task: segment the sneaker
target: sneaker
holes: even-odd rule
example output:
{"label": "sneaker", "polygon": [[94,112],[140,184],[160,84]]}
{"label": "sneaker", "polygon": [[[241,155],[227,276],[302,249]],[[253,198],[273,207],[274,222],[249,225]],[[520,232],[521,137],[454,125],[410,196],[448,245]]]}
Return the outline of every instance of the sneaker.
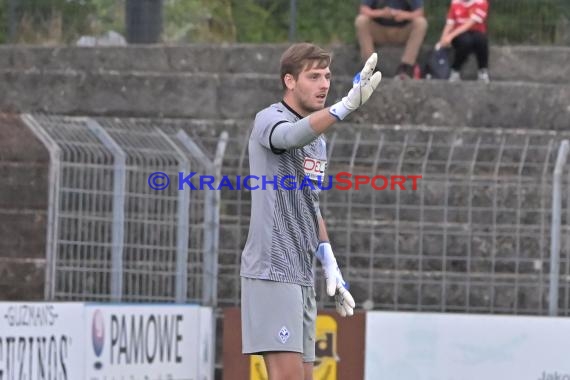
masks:
{"label": "sneaker", "polygon": [[399,67],[398,67],[396,75],[396,79],[405,80],[413,78],[414,72],[414,67],[411,65],[404,63],[400,63]]}
{"label": "sneaker", "polygon": [[484,82],[485,83],[489,83],[490,81],[489,75],[487,69],[480,69],[478,72],[478,81]]}
{"label": "sneaker", "polygon": [[418,63],[413,66],[413,78],[417,80],[422,78],[422,71]]}
{"label": "sneaker", "polygon": [[459,71],[451,70],[451,73],[449,79],[450,82],[456,82],[461,80],[460,72]]}

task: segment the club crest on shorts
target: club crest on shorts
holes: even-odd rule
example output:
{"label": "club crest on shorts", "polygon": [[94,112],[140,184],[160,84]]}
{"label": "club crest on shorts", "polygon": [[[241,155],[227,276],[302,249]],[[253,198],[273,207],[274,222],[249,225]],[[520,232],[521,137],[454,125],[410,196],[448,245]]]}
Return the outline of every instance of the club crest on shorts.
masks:
{"label": "club crest on shorts", "polygon": [[290,336],[290,332],[288,330],[284,325],[280,330],[278,334],[281,341],[284,345],[286,343]]}

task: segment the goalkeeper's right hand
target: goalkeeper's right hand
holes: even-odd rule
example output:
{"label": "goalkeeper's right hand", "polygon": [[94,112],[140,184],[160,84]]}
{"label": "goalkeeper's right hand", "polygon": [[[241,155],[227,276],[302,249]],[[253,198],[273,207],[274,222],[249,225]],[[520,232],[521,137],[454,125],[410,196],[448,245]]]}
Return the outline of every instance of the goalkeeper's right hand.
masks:
{"label": "goalkeeper's right hand", "polygon": [[355,302],[352,296],[348,290],[347,285],[343,278],[329,242],[320,242],[315,255],[322,264],[326,282],[327,294],[335,297],[335,304],[337,312],[344,317],[353,315],[355,306]]}
{"label": "goalkeeper's right hand", "polygon": [[374,70],[377,64],[377,53],[373,53],[368,59],[360,73],[355,76],[353,83],[353,87],[345,97],[339,102],[330,107],[329,112],[338,119],[342,120],[349,114],[360,107],[362,105],[368,100],[381,81],[382,75],[380,71],[374,72]]}

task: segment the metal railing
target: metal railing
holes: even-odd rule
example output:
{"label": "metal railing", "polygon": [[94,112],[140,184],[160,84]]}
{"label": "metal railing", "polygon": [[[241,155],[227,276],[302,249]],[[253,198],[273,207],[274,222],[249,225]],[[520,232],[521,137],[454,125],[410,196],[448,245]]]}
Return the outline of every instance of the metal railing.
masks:
{"label": "metal railing", "polygon": [[[567,162],[567,158],[569,151],[569,144],[568,140],[563,140],[559,147],[556,163],[553,176],[552,211],[551,236],[550,275],[549,298],[549,315],[554,316],[558,315],[559,306],[560,268],[560,251],[561,229],[562,187],[562,176]],[[568,284],[566,284],[566,304],[568,301]]]}
{"label": "metal railing", "polygon": [[[525,130],[497,130],[466,128],[368,125],[347,125],[328,135],[328,175],[347,172],[357,175],[422,175],[415,189],[411,186],[376,190],[369,186],[344,191],[334,188],[322,192],[320,204],[337,259],[361,309],[550,315],[570,315],[570,181],[566,164],[568,142],[553,132]],[[180,170],[238,179],[248,175],[248,122],[150,119],[84,118],[27,115],[23,119],[50,150],[50,193],[47,250],[47,299],[195,302],[221,307],[240,305],[240,258],[249,230],[250,192],[245,190],[177,190],[178,182],[162,191],[151,190],[148,180],[153,171],[165,172],[175,183]],[[333,308],[332,300],[325,294],[322,271],[317,264],[316,286],[320,308]]]}
{"label": "metal railing", "polygon": [[[217,246],[219,223],[219,198],[211,193],[178,191],[177,174],[198,171],[215,175],[219,170],[220,160],[224,153],[226,136],[221,134],[215,158],[210,160],[188,134],[178,127],[156,125],[125,119],[118,120],[34,115],[24,115],[23,120],[50,151],[50,185],[47,239],[46,299],[73,300],[170,302],[193,302],[209,305],[216,305]],[[158,192],[149,186],[153,172],[161,172],[173,179],[172,185]]]}
{"label": "metal railing", "polygon": [[[552,202],[552,190],[559,185],[560,194],[569,194],[567,172],[556,183],[553,177],[559,138],[548,132],[485,130],[467,128],[382,126],[345,126],[329,136],[328,147],[330,175],[343,171],[365,175],[382,174],[423,175],[416,190],[377,191],[367,187],[345,191],[332,189],[322,193],[320,202],[335,253],[360,307],[368,309],[547,315],[552,302],[548,298],[558,290],[559,315],[569,315],[568,296],[570,269],[567,219],[563,218],[559,229],[552,226],[553,207],[564,215],[568,214],[569,197],[563,196],[560,206]],[[221,234],[232,239],[222,239],[220,247],[219,302],[221,306],[239,305],[239,259],[249,226],[249,193],[234,191],[222,196]],[[248,175],[247,137],[244,133],[232,135],[232,149],[225,156],[224,173],[243,176]],[[325,295],[322,275],[317,274],[317,291],[320,307],[333,308],[332,300]],[[560,264],[558,277],[551,277],[553,260],[550,256],[553,239],[561,239],[560,250],[555,250]]]}

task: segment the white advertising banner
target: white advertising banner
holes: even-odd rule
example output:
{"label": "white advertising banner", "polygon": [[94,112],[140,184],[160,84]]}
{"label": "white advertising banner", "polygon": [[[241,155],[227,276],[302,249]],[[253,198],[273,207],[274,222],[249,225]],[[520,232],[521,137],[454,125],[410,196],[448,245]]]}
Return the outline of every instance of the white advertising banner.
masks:
{"label": "white advertising banner", "polygon": [[0,302],[0,380],[68,380],[83,379],[84,363],[84,333],[83,319],[84,305],[80,303],[56,303]]}
{"label": "white advertising banner", "polygon": [[200,310],[200,319],[199,326],[200,338],[198,368],[198,380],[214,380],[215,348],[215,338],[213,334],[214,324],[214,316],[211,308],[201,307]]}
{"label": "white advertising banner", "polygon": [[201,307],[189,305],[159,305],[147,304],[143,305],[131,304],[110,305],[100,304],[86,304],[85,329],[90,332],[87,339],[85,352],[86,380],[198,380],[201,319]]}
{"label": "white advertising banner", "polygon": [[570,380],[570,318],[444,314],[381,312],[367,312],[366,330],[365,380],[506,380]]}

